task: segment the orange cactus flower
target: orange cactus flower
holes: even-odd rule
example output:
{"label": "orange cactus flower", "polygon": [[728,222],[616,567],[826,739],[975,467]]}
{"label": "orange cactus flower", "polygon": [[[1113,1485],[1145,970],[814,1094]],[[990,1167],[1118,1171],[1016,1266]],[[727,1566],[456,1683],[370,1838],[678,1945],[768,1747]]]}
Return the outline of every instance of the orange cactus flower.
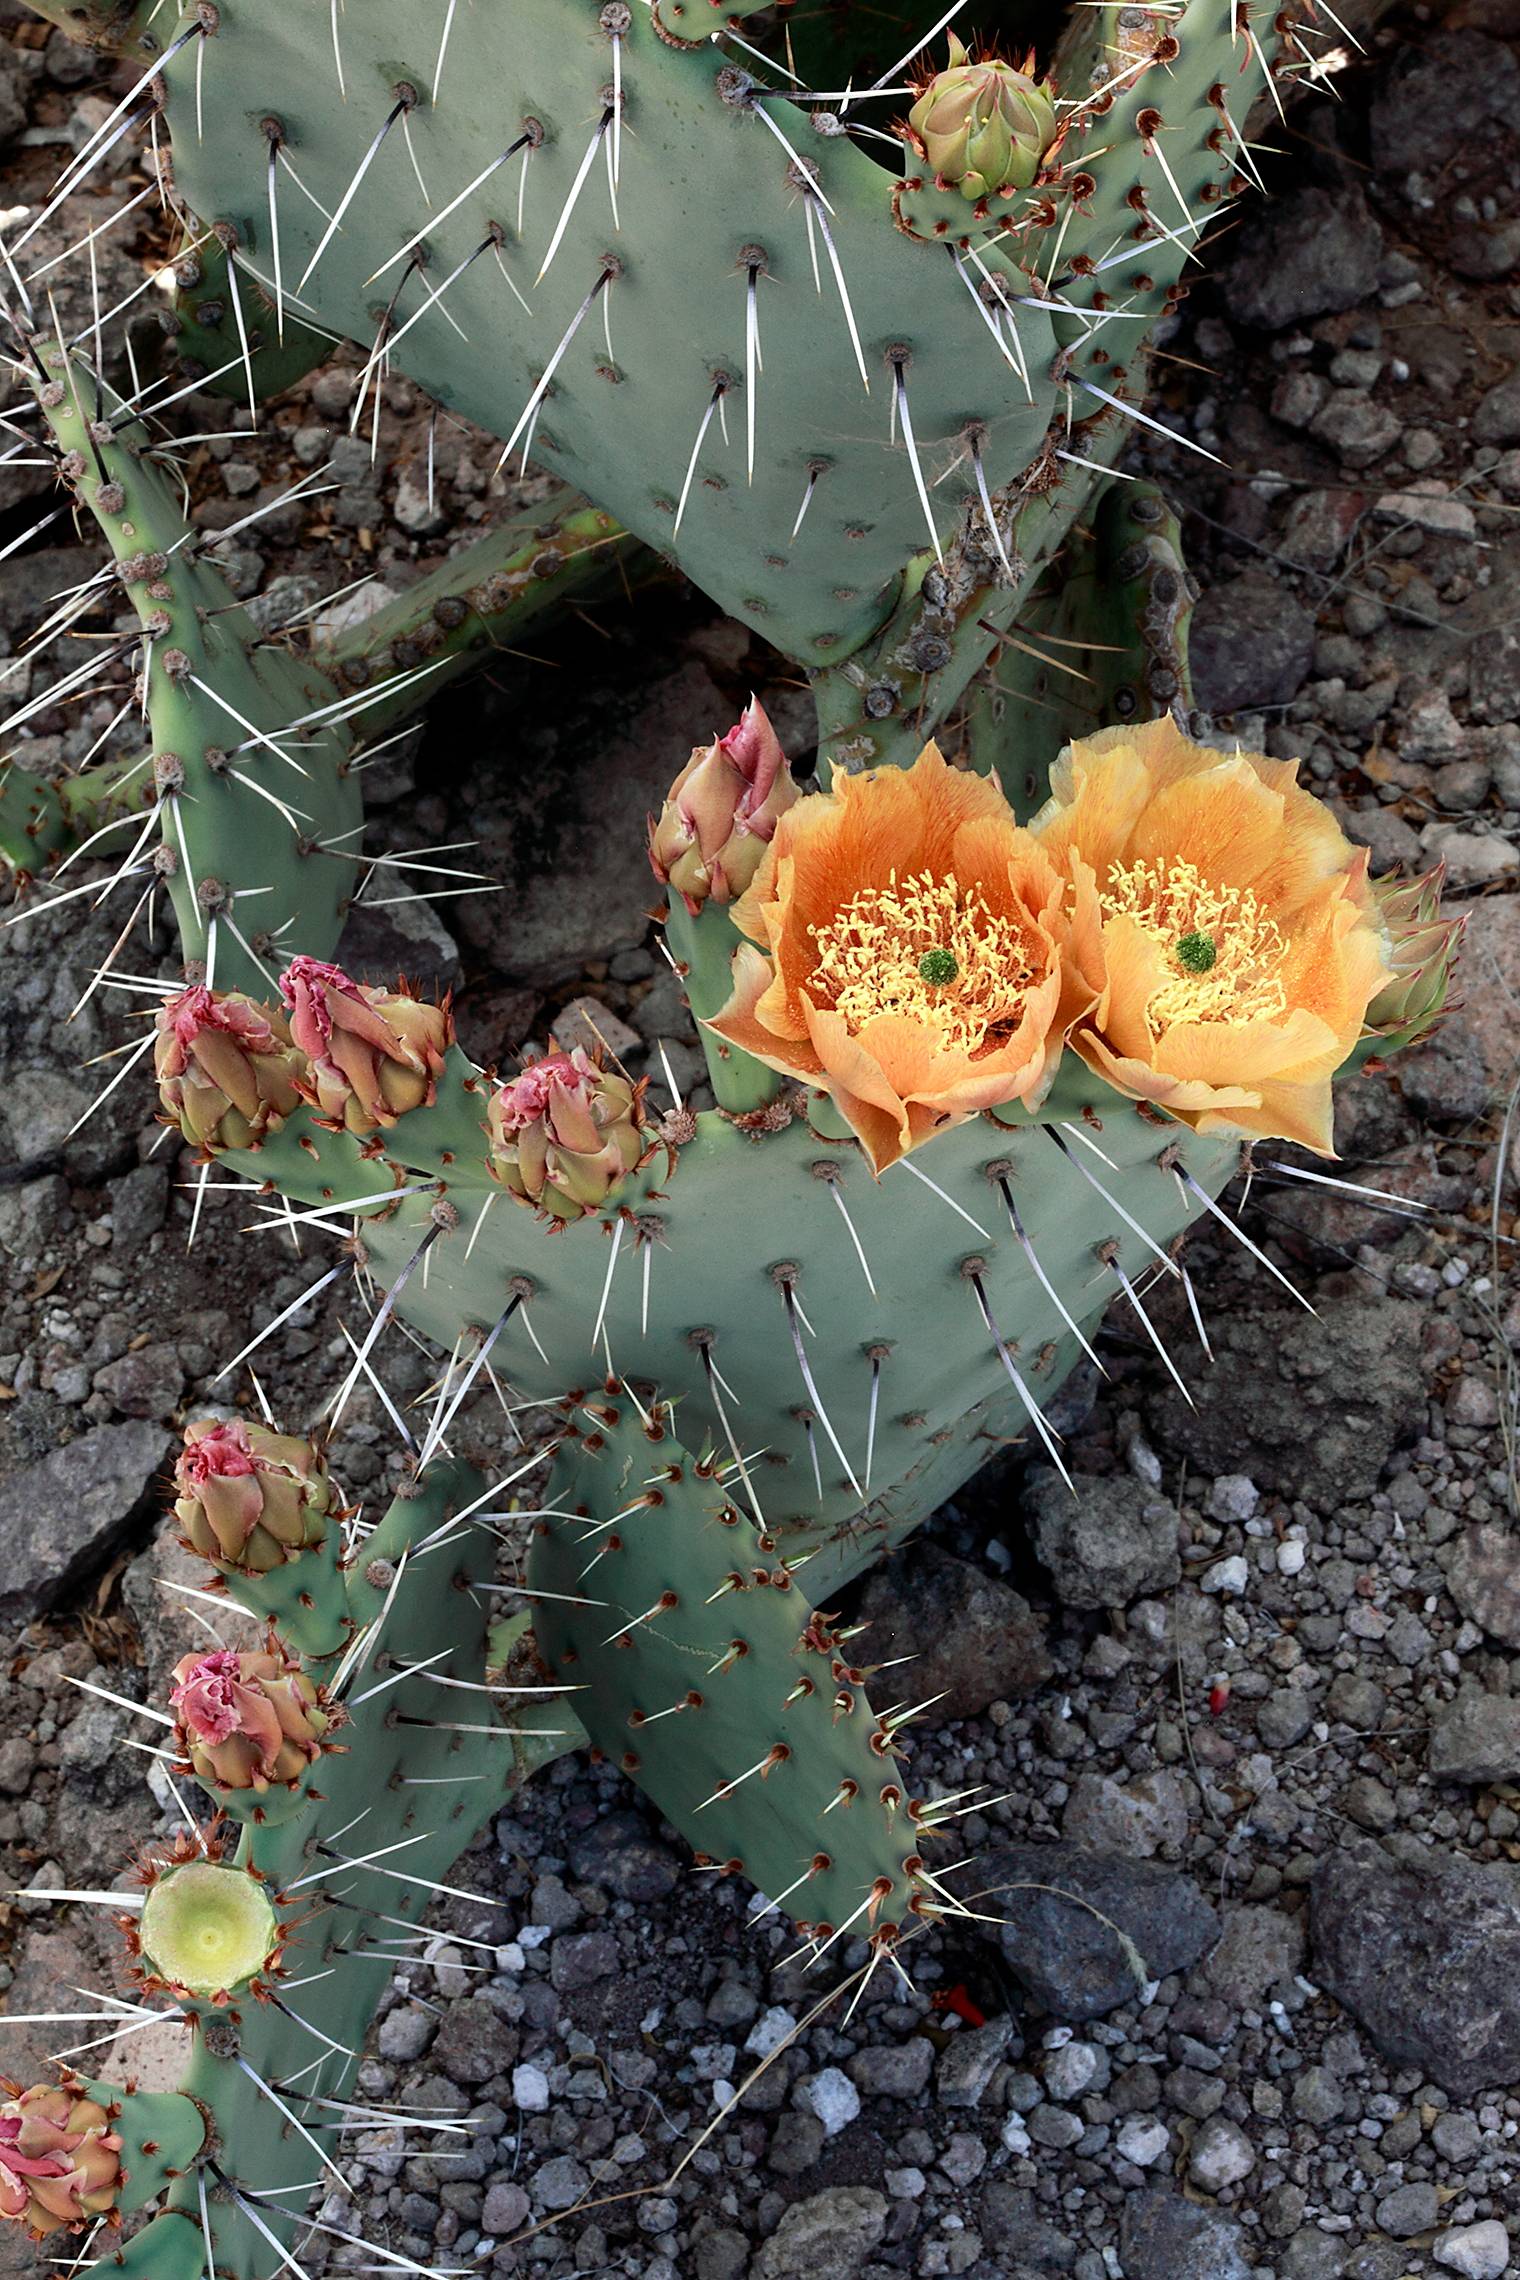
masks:
{"label": "orange cactus flower", "polygon": [[1368,880],[1366,853],[1349,844],[1329,809],[1296,783],[1297,763],[1197,746],[1169,719],[1105,731],[1072,745],[1052,770],[1052,795],[1030,828],[1073,889],[1073,951],[1095,999],[1068,1039],[1090,1066],[1124,1092],[1152,1101],[1201,1132],[1229,1129],[1298,1142],[1323,1154],[1333,1154],[1331,1078],[1361,1037],[1369,1003],[1390,980],[1387,931]]}
{"label": "orange cactus flower", "polygon": [[805,799],[780,817],[760,869],[729,915],[748,940],[734,955],[732,995],[709,1026],[772,1069],[827,1091],[860,1139],[877,1173],[942,1130],[987,1108],[1017,1101],[1036,1107],[1053,1079],[1065,1026],[1092,998],[1064,953],[1071,932],[1066,881],[1043,849],[1018,825],[997,783],[951,769],[931,743],[912,766],[838,777],[832,793]]}

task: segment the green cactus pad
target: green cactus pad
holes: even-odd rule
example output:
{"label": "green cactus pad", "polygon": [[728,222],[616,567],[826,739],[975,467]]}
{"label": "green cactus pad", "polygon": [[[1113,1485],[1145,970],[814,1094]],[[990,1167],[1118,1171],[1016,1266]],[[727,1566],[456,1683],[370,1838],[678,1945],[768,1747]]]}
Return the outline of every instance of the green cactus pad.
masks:
{"label": "green cactus pad", "polygon": [[[668,549],[722,606],[810,664],[846,654],[882,619],[904,563],[929,537],[895,399],[900,368],[941,544],[955,527],[965,482],[937,482],[963,453],[967,423],[984,428],[996,481],[1028,464],[1051,416],[1054,337],[1043,311],[1018,312],[1029,386],[1015,385],[948,253],[907,239],[891,220],[892,173],[778,94],[760,97],[742,50],[681,52],[660,39],[641,10],[620,36],[621,133],[613,135],[611,22],[629,15],[585,0],[521,0],[509,25],[491,10],[460,11],[436,103],[430,83],[436,47],[405,0],[376,0],[340,22],[346,101],[340,100],[323,5],[250,6],[230,0],[198,58],[193,40],[165,68],[178,182],[200,213],[236,227],[242,255],[271,290],[265,119],[274,118],[310,192],[343,221],[310,271],[327,228],[318,209],[288,186],[280,201],[281,267],[296,308],[370,346],[416,239],[428,264],[406,280],[391,321],[394,360],[442,402],[521,443],[520,416],[590,294],[593,300],[555,372],[536,427],[535,453],[654,546]],[[601,117],[619,172],[614,219],[603,150],[596,151],[546,276],[540,273]],[[746,306],[753,273],[763,373],[746,356]],[[818,177],[814,197],[760,110]],[[395,116],[352,199],[348,189],[378,130]],[[813,467],[818,494],[795,541],[793,527]],[[461,273],[415,326],[407,322],[455,269]],[[521,135],[530,143],[461,195]],[[1015,292],[1019,274],[999,251],[990,263]],[[745,442],[752,395],[757,438],[752,479]],[[530,149],[522,231],[517,224],[519,171]],[[199,77],[205,139],[189,130]],[[405,131],[429,194],[424,200],[406,154]],[[832,268],[831,239],[846,283],[848,316]]]}
{"label": "green cactus pad", "polygon": [[594,1742],[644,1789],[696,1850],[700,1864],[744,1875],[822,1941],[846,1926],[887,1946],[934,1901],[921,1869],[920,1807],[907,1796],[890,1721],[872,1709],[846,1643],[810,1608],[773,1539],[738,1507],[731,1459],[725,1479],[710,1451],[700,1460],[677,1440],[669,1405],[642,1407],[619,1388],[579,1406],[566,1426],[575,1436],[557,1460],[545,1502],[570,1516],[539,1521],[528,1572],[531,1589],[545,1594],[534,1617],[545,1660],[557,1676],[585,1684],[585,1721]]}
{"label": "green cactus pad", "polygon": [[[449,1351],[462,1330],[483,1341],[518,1297],[492,1348],[493,1365],[524,1397],[551,1400],[615,1373],[656,1386],[688,1386],[682,1434],[756,1452],[745,1489],[787,1554],[823,1549],[803,1575],[815,1604],[916,1525],[1011,1435],[1035,1435],[1024,1399],[1043,1407],[1080,1349],[1012,1226],[1005,1187],[1041,1270],[1088,1339],[1122,1285],[1152,1268],[1202,1208],[1170,1167],[1179,1162],[1211,1197],[1239,1167],[1239,1140],[1199,1136],[1120,1097],[1071,1057],[1039,1123],[1016,1111],[959,1126],[876,1180],[852,1139],[838,1139],[821,1096],[782,1128],[752,1131],[712,1111],[629,1181],[613,1209],[555,1234],[491,1182],[483,1162],[484,1080],[458,1085],[459,1055],[436,1108],[401,1120],[386,1137],[391,1176],[442,1184],[459,1224],[430,1236],[428,1272],[408,1279],[399,1310]],[[295,1118],[259,1150],[223,1160],[313,1202],[372,1195],[385,1183],[352,1143]],[[438,1184],[365,1212],[361,1237],[379,1281],[394,1282],[432,1227]],[[1003,1349],[982,1315],[979,1284]]]}

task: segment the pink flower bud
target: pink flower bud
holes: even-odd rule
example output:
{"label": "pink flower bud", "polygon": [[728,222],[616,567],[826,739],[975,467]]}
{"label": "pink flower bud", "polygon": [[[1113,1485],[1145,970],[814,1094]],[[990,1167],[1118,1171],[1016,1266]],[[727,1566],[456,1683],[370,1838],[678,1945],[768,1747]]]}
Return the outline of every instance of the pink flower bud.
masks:
{"label": "pink flower bud", "polygon": [[120,2136],[113,2131],[107,2109],[67,2084],[20,2089],[0,2107],[0,2216],[26,2225],[39,2239],[65,2227],[76,2232],[114,2207],[122,2178]]}
{"label": "pink flower bud", "polygon": [[569,1054],[554,1050],[497,1090],[490,1103],[488,1123],[491,1171],[517,1199],[562,1222],[597,1212],[644,1157],[643,1082],[636,1084],[599,1066],[579,1047]]}
{"label": "pink flower bud", "polygon": [[779,741],[758,700],[753,698],[741,719],[727,734],[705,747],[695,748],[649,829],[649,852],[657,877],[681,893],[693,914],[708,900],[726,905],[749,887],[780,817],[800,796]]}
{"label": "pink flower bud", "polygon": [[408,1109],[432,1105],[453,1029],[448,1007],[427,1005],[402,991],[386,992],[356,983],[333,964],[299,955],[281,977],[281,993],[290,1011],[290,1033],[308,1063],[299,1080],[301,1093],[334,1129],[345,1128],[359,1138],[391,1125]]}
{"label": "pink flower bud", "polygon": [[171,1702],[178,1714],[177,1739],[197,1776],[209,1786],[263,1792],[276,1785],[295,1786],[322,1751],[323,1737],[333,1722],[320,1690],[272,1636],[268,1649],[245,1653],[225,1649],[201,1656],[188,1655],[176,1666]]}
{"label": "pink flower bud", "polygon": [[179,1128],[186,1140],[207,1150],[256,1147],[266,1133],[274,1132],[298,1104],[299,1062],[283,1012],[234,992],[216,993],[198,984],[165,1001],[157,1015],[154,1061],[165,1117]]}
{"label": "pink flower bud", "polygon": [[236,1419],[190,1424],[176,1470],[177,1499],[175,1513],[186,1542],[221,1569],[263,1574],[323,1541],[333,1491],[319,1453],[311,1442]]}

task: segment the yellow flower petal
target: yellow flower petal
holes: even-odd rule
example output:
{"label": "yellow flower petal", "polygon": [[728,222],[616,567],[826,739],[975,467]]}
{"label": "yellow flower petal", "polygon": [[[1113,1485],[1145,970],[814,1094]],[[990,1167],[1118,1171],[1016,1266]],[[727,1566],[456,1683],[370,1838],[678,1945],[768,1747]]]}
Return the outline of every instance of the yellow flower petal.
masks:
{"label": "yellow flower petal", "polygon": [[1073,920],[1066,953],[1094,997],[1069,1041],[1107,1080],[1204,1130],[1231,1128],[1331,1148],[1330,1080],[1361,1034],[1369,1003],[1388,981],[1383,932],[1367,881],[1365,853],[1351,848],[1330,810],[1297,783],[1296,763],[1196,746],[1169,720],[1101,733],[1070,748],[1052,772],[1052,796],[1030,827],[1070,883]]}

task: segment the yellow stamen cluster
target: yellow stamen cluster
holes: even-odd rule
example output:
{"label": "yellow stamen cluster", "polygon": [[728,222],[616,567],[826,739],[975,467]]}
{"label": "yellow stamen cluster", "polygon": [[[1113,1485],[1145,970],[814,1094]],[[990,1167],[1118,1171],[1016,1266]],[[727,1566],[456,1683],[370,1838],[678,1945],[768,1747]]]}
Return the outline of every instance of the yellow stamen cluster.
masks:
{"label": "yellow stamen cluster", "polygon": [[943,1048],[973,1053],[1012,1029],[1020,1018],[1024,994],[1036,977],[1028,937],[1018,921],[992,913],[978,888],[963,888],[953,875],[911,874],[900,882],[894,870],[886,887],[861,890],[826,926],[810,928],[818,959],[807,988],[816,1001],[838,1012],[853,1033],[877,1015],[903,1016],[934,1032]]}
{"label": "yellow stamen cluster", "polygon": [[1105,916],[1129,918],[1164,949],[1170,977],[1148,1000],[1145,1019],[1154,1037],[1176,1023],[1219,1022],[1234,1024],[1281,1016],[1288,1008],[1279,970],[1287,948],[1278,926],[1250,889],[1210,884],[1189,861],[1141,860],[1127,866],[1113,866],[1100,897]]}

